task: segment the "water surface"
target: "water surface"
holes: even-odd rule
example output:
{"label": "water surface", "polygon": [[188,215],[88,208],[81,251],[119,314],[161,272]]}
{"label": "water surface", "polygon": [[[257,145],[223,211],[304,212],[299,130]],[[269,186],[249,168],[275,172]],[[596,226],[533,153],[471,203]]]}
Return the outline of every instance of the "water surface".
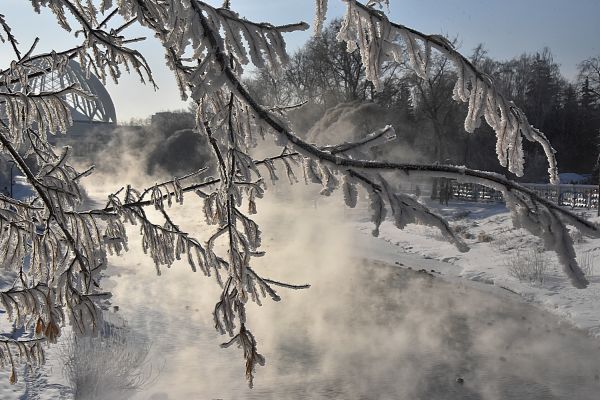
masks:
{"label": "water surface", "polygon": [[510,294],[493,294],[462,284],[450,284],[431,276],[383,264],[364,261],[347,266],[352,270],[346,283],[327,278],[315,279],[316,293],[293,294],[282,303],[265,305],[260,311],[251,307],[249,328],[254,330],[261,351],[267,358],[267,365],[257,371],[254,390],[247,389],[243,378],[244,368],[240,349],[218,349],[218,344],[226,339],[214,333],[201,286],[197,289],[187,273],[168,271],[165,275],[127,287],[124,294],[117,285],[115,291],[126,309],[133,310],[129,322],[133,329],[146,335],[152,342],[151,361],[162,369],[158,378],[135,397],[141,399],[332,399],[596,399],[600,386],[600,343],[559,321],[556,317],[522,302]]}

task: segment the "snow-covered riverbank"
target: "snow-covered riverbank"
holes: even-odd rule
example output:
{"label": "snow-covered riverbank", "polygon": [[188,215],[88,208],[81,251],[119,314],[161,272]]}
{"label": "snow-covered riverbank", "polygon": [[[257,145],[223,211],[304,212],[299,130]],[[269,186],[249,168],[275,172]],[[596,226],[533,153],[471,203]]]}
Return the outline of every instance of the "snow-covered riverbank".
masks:
{"label": "snow-covered riverbank", "polygon": [[[383,222],[379,239],[398,247],[398,251],[411,253],[437,262],[433,265],[421,262],[419,268],[432,269],[446,277],[459,277],[494,285],[517,293],[525,299],[564,318],[594,336],[600,336],[600,240],[574,235],[579,263],[588,268],[590,285],[585,289],[575,289],[563,273],[554,253],[538,251],[541,247],[540,241],[522,229],[513,229],[510,215],[502,204],[486,203],[450,202],[449,206],[431,205],[450,220],[453,227],[460,232],[471,248],[468,253],[461,253],[435,230],[424,226],[412,225],[400,231],[389,222]],[[511,266],[518,263],[527,263],[533,254],[545,266],[542,282],[521,281],[510,273]],[[362,222],[356,226],[365,236],[368,241],[373,224]],[[385,260],[393,262],[393,257]]]}

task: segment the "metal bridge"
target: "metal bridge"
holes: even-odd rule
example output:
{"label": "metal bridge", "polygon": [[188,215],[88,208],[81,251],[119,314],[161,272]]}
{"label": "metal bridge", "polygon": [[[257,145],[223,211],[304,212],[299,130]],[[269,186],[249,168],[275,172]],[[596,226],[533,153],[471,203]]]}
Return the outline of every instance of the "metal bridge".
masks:
{"label": "metal bridge", "polygon": [[75,60],[70,60],[67,64],[62,72],[53,71],[35,78],[30,81],[31,91],[36,92],[54,92],[70,86],[76,83],[83,91],[94,95],[90,98],[86,98],[71,94],[66,96],[66,101],[70,105],[72,116],[74,122],[97,123],[109,123],[116,124],[117,121],[115,108],[111,98],[108,92],[100,80],[93,74],[86,74]]}

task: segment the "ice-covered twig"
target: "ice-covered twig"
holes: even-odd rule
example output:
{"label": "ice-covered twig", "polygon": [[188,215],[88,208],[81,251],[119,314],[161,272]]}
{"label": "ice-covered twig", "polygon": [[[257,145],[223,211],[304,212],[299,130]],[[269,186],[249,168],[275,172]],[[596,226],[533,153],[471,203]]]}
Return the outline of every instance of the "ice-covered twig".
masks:
{"label": "ice-covered twig", "polygon": [[498,91],[491,77],[481,72],[465,57],[459,53],[447,39],[439,35],[427,35],[406,26],[390,22],[384,14],[355,0],[344,0],[347,4],[347,10],[337,39],[346,42],[349,53],[359,48],[366,71],[367,79],[373,82],[376,89],[381,89],[382,71],[383,65],[388,62],[401,63],[407,52],[410,65],[421,78],[427,79],[431,62],[431,51],[435,49],[454,62],[458,77],[453,97],[456,101],[468,103],[469,110],[465,122],[465,131],[472,132],[479,126],[482,118],[493,128],[497,136],[496,151],[500,164],[518,176],[523,176],[524,160],[522,138],[535,142],[542,146],[549,164],[548,172],[551,183],[559,183],[555,151],[546,137],[541,131],[530,125],[525,115],[517,106]]}
{"label": "ice-covered twig", "polygon": [[323,147],[322,149],[333,154],[344,153],[347,155],[354,150],[363,150],[386,143],[395,139],[396,137],[394,128],[390,125],[386,125],[385,127],[372,132],[359,140],[352,142],[347,142],[336,145]]}
{"label": "ice-covered twig", "polygon": [[[456,246],[459,251],[466,252],[470,249],[452,230],[446,221],[441,216],[437,215],[415,199],[408,195],[393,190],[385,178],[378,174],[376,176],[377,182],[364,174],[356,172],[355,170],[349,169],[348,174],[366,187],[371,199],[372,204],[384,204],[384,198],[392,212],[392,217],[395,225],[398,229],[402,229],[408,224],[420,224],[425,225],[439,229],[443,236],[450,242]],[[376,225],[374,233],[377,237],[379,226],[385,217],[374,216],[373,221]],[[379,207],[372,207],[376,212],[381,208]]]}
{"label": "ice-covered twig", "polygon": [[0,26],[6,35],[6,39],[0,32],[0,41],[5,42],[5,40],[9,41],[18,59],[22,59],[21,53],[18,47],[18,42],[14,36],[10,27],[6,21],[4,15],[0,13]]}

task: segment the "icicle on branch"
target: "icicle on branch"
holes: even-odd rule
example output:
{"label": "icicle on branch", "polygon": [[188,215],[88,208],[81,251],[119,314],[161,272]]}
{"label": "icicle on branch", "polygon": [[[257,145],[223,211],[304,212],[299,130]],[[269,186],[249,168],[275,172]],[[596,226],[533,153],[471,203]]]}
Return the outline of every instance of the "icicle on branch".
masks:
{"label": "icicle on branch", "polygon": [[315,34],[319,34],[321,33],[326,16],[328,4],[328,0],[315,0],[315,16],[313,25]]}
{"label": "icicle on branch", "polygon": [[[426,172],[436,176],[445,176],[470,178],[480,181],[488,186],[501,186],[511,190],[523,192],[537,204],[541,204],[550,209],[554,210],[557,215],[573,224],[585,234],[597,236],[600,231],[598,227],[539,197],[529,190],[497,174],[481,172],[461,167],[394,163],[366,160],[356,160],[337,154],[332,154],[302,140],[279,118],[260,105],[240,82],[236,74],[231,70],[229,58],[223,50],[215,52],[215,57],[228,81],[228,87],[234,89],[236,93],[236,97],[246,102],[256,117],[262,120],[264,124],[270,127],[276,136],[276,142],[280,145],[291,145],[302,155],[308,158],[317,160],[321,163],[326,163],[331,168],[339,170],[340,168],[373,171],[397,171],[405,173],[418,172]],[[218,33],[204,24],[205,32],[207,39],[216,49],[220,49],[219,44]],[[583,287],[587,286],[587,281],[577,279],[577,273],[570,278],[575,278],[574,285],[578,287]],[[202,15],[199,21],[204,22],[204,18]],[[565,250],[557,247],[556,251]],[[310,167],[313,161],[307,163]],[[563,224],[561,220],[554,221]],[[318,177],[318,173],[311,176]],[[572,269],[579,268],[572,265]]]}
{"label": "icicle on branch", "polygon": [[337,40],[346,42],[349,53],[359,48],[366,70],[366,76],[374,85],[376,90],[381,90],[382,67],[387,62],[402,62],[406,52],[410,65],[420,78],[427,79],[429,72],[433,48],[453,61],[458,75],[453,97],[456,101],[468,103],[468,112],[465,122],[465,131],[472,132],[479,126],[482,118],[493,128],[497,136],[496,151],[500,164],[518,176],[523,176],[524,160],[522,138],[535,142],[542,146],[549,164],[548,170],[550,182],[554,184],[559,183],[555,152],[548,140],[542,132],[530,125],[524,113],[511,101],[499,93],[491,77],[479,71],[472,63],[459,53],[449,41],[440,35],[427,35],[403,25],[390,22],[384,14],[354,0],[344,0],[348,6]]}

